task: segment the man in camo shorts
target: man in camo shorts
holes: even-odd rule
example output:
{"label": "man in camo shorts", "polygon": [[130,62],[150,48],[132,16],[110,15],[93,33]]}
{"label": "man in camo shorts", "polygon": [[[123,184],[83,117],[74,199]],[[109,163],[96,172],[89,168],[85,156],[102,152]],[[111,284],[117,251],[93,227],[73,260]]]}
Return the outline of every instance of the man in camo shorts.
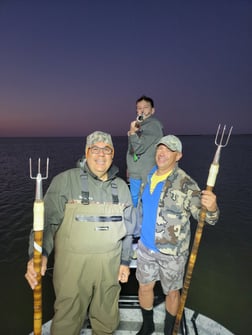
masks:
{"label": "man in camo shorts", "polygon": [[207,210],[206,217],[206,222],[213,225],[218,221],[219,213],[215,194],[208,190],[201,191],[195,181],[181,169],[177,165],[182,156],[182,144],[178,137],[172,135],[168,135],[161,138],[156,147],[156,151],[155,155],[156,165],[149,174],[147,182],[143,190],[141,200],[143,217],[137,255],[137,265],[136,276],[139,283],[139,290],[138,294],[143,318],[143,323],[141,328],[137,335],[149,335],[153,333],[155,329],[153,319],[154,288],[156,281],[160,280],[163,291],[165,295],[165,304],[166,312],[164,326],[164,334],[168,335],[172,334],[174,324],[180,301],[180,290],[183,285],[184,272],[189,252],[190,234],[190,217],[193,216],[197,221],[199,217],[201,206],[205,206]]}

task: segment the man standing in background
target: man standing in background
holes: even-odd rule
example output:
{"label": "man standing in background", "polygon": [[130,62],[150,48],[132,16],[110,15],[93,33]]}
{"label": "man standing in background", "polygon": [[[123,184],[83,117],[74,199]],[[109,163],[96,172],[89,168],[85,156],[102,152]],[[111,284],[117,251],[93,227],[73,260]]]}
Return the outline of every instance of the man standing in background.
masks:
{"label": "man standing in background", "polygon": [[155,146],[159,140],[163,135],[163,126],[159,120],[153,116],[155,112],[153,100],[149,97],[145,96],[141,96],[136,102],[136,106],[137,118],[130,123],[130,128],[128,132],[128,136],[127,165],[127,170],[129,179],[131,196],[132,196],[133,206],[137,206],[141,183],[145,181],[147,176],[151,169],[155,164]]}

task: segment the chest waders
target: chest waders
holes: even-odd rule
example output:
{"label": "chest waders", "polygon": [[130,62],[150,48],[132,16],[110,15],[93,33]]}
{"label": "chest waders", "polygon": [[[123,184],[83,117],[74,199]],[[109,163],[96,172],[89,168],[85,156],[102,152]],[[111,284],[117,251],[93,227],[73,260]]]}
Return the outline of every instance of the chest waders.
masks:
{"label": "chest waders", "polygon": [[51,329],[52,335],[79,335],[88,310],[93,335],[112,334],[119,324],[119,313],[118,302],[120,290],[120,285],[118,281],[118,276],[121,254],[121,240],[126,234],[123,212],[125,206],[119,203],[117,186],[115,182],[111,181],[112,202],[104,203],[89,203],[88,178],[87,173],[81,173],[82,185],[82,202],[74,201],[66,204],[64,219],[56,235],[55,244],[55,262],[53,279],[56,296],[55,311]]}

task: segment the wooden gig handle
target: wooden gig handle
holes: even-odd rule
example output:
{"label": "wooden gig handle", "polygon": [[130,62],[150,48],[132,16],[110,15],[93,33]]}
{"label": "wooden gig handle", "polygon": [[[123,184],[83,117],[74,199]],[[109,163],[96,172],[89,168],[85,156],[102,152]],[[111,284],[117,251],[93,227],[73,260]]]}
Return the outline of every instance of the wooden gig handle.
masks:
{"label": "wooden gig handle", "polygon": [[33,258],[34,264],[34,268],[37,274],[37,279],[38,283],[35,287],[33,292],[34,304],[34,335],[42,335],[42,280],[41,276],[42,256],[43,231],[44,221],[44,204],[42,200],[36,200],[34,203],[34,223],[33,227],[34,231],[34,254]]}

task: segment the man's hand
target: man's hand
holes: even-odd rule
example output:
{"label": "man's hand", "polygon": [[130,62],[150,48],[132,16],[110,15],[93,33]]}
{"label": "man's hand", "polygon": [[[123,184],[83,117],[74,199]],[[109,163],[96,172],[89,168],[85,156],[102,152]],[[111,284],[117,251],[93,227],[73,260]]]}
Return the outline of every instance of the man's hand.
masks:
{"label": "man's hand", "polygon": [[[29,284],[32,289],[36,288],[35,287],[38,283],[36,279],[37,275],[37,274],[34,268],[33,257],[27,264],[27,270],[25,274],[25,277]],[[47,268],[47,262],[48,260],[46,256],[42,256],[41,273],[42,276],[44,276]]]}
{"label": "man's hand", "polygon": [[130,274],[130,271],[129,266],[124,265],[120,265],[118,277],[118,279],[121,283],[125,283],[128,282],[128,278]]}
{"label": "man's hand", "polygon": [[217,209],[216,195],[211,191],[209,190],[206,190],[202,191],[201,203],[207,210],[211,212],[215,212]]}

